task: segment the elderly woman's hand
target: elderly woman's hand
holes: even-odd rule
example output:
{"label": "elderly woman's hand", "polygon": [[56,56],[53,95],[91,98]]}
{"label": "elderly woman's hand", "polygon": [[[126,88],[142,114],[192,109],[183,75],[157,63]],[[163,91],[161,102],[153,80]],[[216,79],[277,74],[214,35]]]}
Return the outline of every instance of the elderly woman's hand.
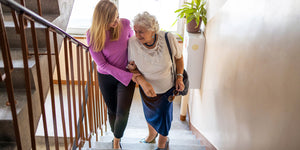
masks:
{"label": "elderly woman's hand", "polygon": [[183,91],[185,87],[184,83],[183,82],[183,77],[181,76],[177,76],[176,83],[176,85],[175,86],[177,91]]}
{"label": "elderly woman's hand", "polygon": [[138,76],[137,76],[136,80],[138,84],[142,87],[143,90],[146,95],[146,96],[151,97],[155,97],[157,96],[154,90],[154,89],[150,83],[146,81],[142,75]]}
{"label": "elderly woman's hand", "polygon": [[145,94],[149,97],[156,97],[157,96],[152,86],[149,82],[146,81],[143,85],[142,83],[141,85]]}
{"label": "elderly woman's hand", "polygon": [[138,83],[136,78],[141,75],[140,72],[137,71],[133,71],[135,72],[131,72],[133,73],[132,80],[134,82],[138,84]]}

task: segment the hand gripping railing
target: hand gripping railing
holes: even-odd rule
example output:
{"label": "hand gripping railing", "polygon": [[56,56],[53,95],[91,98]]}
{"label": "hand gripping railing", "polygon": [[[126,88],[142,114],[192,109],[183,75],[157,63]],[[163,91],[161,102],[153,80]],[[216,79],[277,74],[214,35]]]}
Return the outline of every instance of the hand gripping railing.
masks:
{"label": "hand gripping railing", "polygon": [[[38,92],[38,100],[40,104],[40,108],[44,134],[45,144],[46,149],[50,150],[48,124],[51,123],[53,127],[55,149],[59,149],[59,141],[58,132],[62,130],[64,149],[71,149],[77,147],[82,147],[85,141],[89,141],[89,148],[91,145],[91,137],[95,132],[98,141],[98,128],[103,135],[102,126],[103,124],[107,130],[106,123],[107,117],[105,104],[104,104],[97,80],[97,71],[92,72],[96,67],[91,58],[88,51],[88,47],[55,25],[38,15],[12,0],[0,0],[0,3],[11,8],[13,17],[15,13],[15,26],[20,32],[14,33],[19,35],[21,40],[22,52],[24,68],[25,86],[28,110],[30,137],[22,137],[20,133],[28,129],[20,129],[17,116],[12,74],[14,74],[13,67],[13,59],[11,58],[9,44],[3,18],[2,9],[0,9],[0,39],[4,68],[4,73],[0,73],[0,81],[5,82],[6,90],[10,105],[13,120],[16,142],[19,150],[24,148],[24,142],[29,141],[33,150],[37,149],[36,144],[35,133],[37,122],[35,115],[37,108],[32,106],[36,103],[31,93]],[[33,46],[33,52],[36,69],[36,90],[32,90],[29,65],[28,50],[28,37],[25,28],[30,28]],[[46,46],[47,51],[45,59],[47,63],[45,67],[42,62],[43,57],[39,55],[39,50],[35,23],[45,26]],[[50,86],[51,115],[53,121],[49,122],[46,118],[45,94],[44,89],[48,89]],[[62,78],[62,71],[59,56],[59,39],[58,35],[63,37],[63,54],[65,74],[65,82]],[[62,129],[58,127],[58,116],[59,111],[61,113]],[[53,72],[57,74],[57,84],[54,85]],[[66,93],[63,93],[63,83],[66,84]],[[60,111],[56,105],[56,100],[59,101]],[[48,72],[48,76],[41,76],[43,72]],[[42,82],[47,78],[49,82]],[[30,27],[25,22],[29,21]],[[56,86],[59,90],[54,90]],[[73,46],[77,48],[72,50]],[[77,71],[77,77],[74,76]],[[65,120],[68,115],[68,121]],[[58,94],[58,98],[54,97]],[[66,105],[63,104],[67,101]]]}

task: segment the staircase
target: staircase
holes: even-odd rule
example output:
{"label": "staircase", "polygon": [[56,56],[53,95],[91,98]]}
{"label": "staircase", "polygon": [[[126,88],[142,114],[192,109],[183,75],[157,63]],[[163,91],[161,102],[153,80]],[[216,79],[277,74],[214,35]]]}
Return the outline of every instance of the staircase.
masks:
{"label": "staircase", "polygon": [[[10,8],[2,4],[1,6],[3,14],[4,23],[11,53],[12,62],[14,69],[12,72],[12,78],[14,91],[14,95],[16,102],[17,116],[22,146],[23,149],[30,149],[31,146],[30,141],[29,122],[26,91],[26,81],[24,75],[24,68],[20,34],[16,33],[15,26]],[[5,105],[8,100],[5,82],[0,82],[0,149],[16,149],[15,133],[14,132],[12,116],[10,106]],[[42,17],[64,30],[66,29],[71,12],[74,0],[42,0],[41,3]],[[37,71],[34,56],[29,55],[28,61],[31,95],[32,96],[34,128],[36,128],[41,115],[40,103],[38,89],[38,82],[36,74]],[[47,59],[47,55],[40,55],[40,64],[42,69],[41,72],[43,88],[43,94],[45,98],[49,90],[49,80]],[[39,53],[46,53],[46,42],[45,27],[35,22]],[[25,29],[29,53],[33,52],[32,36],[31,33],[30,22],[28,22],[28,27]],[[37,13],[38,13],[37,0],[25,0],[25,7]],[[4,66],[2,53],[0,53],[0,72],[4,74]],[[61,48],[63,38],[60,38],[58,42],[58,47]],[[19,4],[21,0],[16,0]]]}
{"label": "staircase", "polygon": [[[135,91],[128,122],[123,138],[121,139],[121,143],[122,149],[131,150],[153,150],[157,147],[157,143],[153,144],[149,144],[139,143],[142,138],[146,137],[148,133],[146,121],[143,113],[142,104],[139,92],[137,87]],[[205,146],[201,145],[199,140],[196,139],[196,138],[189,129],[188,121],[180,121],[179,117],[180,115],[180,99],[178,96],[173,103],[173,120],[171,129],[168,136],[170,140],[169,147],[170,150],[205,150]],[[92,141],[90,149],[88,143],[86,143],[83,149],[102,150],[112,150],[112,143],[113,135],[110,131],[110,129],[108,129],[103,136],[99,136],[97,142],[95,136]],[[156,142],[159,141],[157,137]]]}
{"label": "staircase", "polygon": [[[24,68],[20,36],[16,33],[15,26],[11,14],[10,9],[3,5],[0,5],[3,11],[4,23],[7,34],[14,70],[12,72],[12,82],[14,90],[14,97],[16,101],[17,117],[21,140],[21,147],[26,150],[31,148],[30,132],[28,112],[28,106],[26,92],[26,80],[24,76]],[[156,149],[156,144],[143,144],[139,143],[139,140],[147,135],[147,126],[144,117],[139,93],[137,89],[136,89],[128,123],[124,136],[121,142],[123,149],[138,150]],[[176,98],[174,102],[174,114],[172,126],[169,136],[170,139],[169,150],[205,150],[205,147],[200,145],[200,141],[196,139],[188,127],[188,122],[179,121],[180,99]],[[9,106],[6,105],[8,99],[5,82],[0,82],[0,149],[9,150],[17,149],[11,110]],[[50,21],[61,29],[65,31],[68,23],[74,0],[41,0],[42,12],[42,17]],[[29,55],[28,59],[30,86],[32,101],[34,131],[36,131],[38,122],[41,119],[40,98],[37,73],[37,65],[33,55]],[[89,148],[89,144],[88,139],[84,139],[85,144],[83,148],[84,149],[112,149],[112,142],[113,136],[109,128],[102,137],[99,134],[97,139],[94,135],[91,140],[91,148]],[[39,60],[41,67],[41,72],[43,88],[42,92],[44,99],[48,96],[49,88],[49,77],[47,59],[47,55],[39,55]],[[46,28],[42,25],[35,23],[37,34],[39,53],[45,53],[47,49],[45,30]],[[28,26],[25,30],[27,39],[29,54],[33,52],[33,45],[31,39],[30,22],[28,22]],[[26,0],[25,6],[36,12],[38,12],[36,0]],[[0,53],[0,72],[3,74],[4,70],[3,58],[2,53]],[[64,145],[68,147],[71,142],[65,142],[63,138],[59,138],[60,146]],[[51,149],[57,148],[59,147],[54,147],[53,141],[55,140],[53,137],[49,136]],[[63,37],[58,40],[58,49],[61,49]],[[46,145],[40,145],[35,149],[45,149]],[[36,144],[40,144],[38,138],[35,136]],[[51,106],[45,103],[44,105],[49,109]],[[54,61],[53,61],[51,66],[55,66]],[[5,2],[5,0],[0,0],[0,2]],[[55,48],[51,47],[52,51]],[[68,99],[65,96],[64,100]],[[90,134],[89,132],[84,135]]]}

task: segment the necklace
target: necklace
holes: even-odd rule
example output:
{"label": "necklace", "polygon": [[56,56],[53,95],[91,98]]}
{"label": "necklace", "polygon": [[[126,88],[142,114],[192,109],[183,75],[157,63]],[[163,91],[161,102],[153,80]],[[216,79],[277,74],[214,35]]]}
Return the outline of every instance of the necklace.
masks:
{"label": "necklace", "polygon": [[153,43],[149,45],[147,43],[143,43],[146,45],[144,46],[151,47],[155,44],[156,40],[156,35],[155,33],[154,42]]}

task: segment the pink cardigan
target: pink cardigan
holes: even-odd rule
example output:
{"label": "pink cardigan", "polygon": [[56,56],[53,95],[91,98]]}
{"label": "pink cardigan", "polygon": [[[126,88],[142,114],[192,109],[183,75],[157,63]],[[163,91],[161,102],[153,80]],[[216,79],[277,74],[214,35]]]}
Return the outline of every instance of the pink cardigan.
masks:
{"label": "pink cardigan", "polygon": [[[109,31],[106,31],[106,40],[104,48],[100,52],[96,52],[94,51],[92,46],[89,47],[89,51],[93,59],[97,65],[97,69],[99,73],[112,75],[114,77],[126,86],[130,83],[133,74],[129,72],[126,68],[126,67],[128,63],[128,39],[133,35],[133,31],[130,26],[130,21],[122,18],[120,20],[122,24],[121,34],[120,35],[119,40],[115,41],[110,41]],[[89,46],[90,39],[89,34],[89,30],[87,33],[87,42]]]}

